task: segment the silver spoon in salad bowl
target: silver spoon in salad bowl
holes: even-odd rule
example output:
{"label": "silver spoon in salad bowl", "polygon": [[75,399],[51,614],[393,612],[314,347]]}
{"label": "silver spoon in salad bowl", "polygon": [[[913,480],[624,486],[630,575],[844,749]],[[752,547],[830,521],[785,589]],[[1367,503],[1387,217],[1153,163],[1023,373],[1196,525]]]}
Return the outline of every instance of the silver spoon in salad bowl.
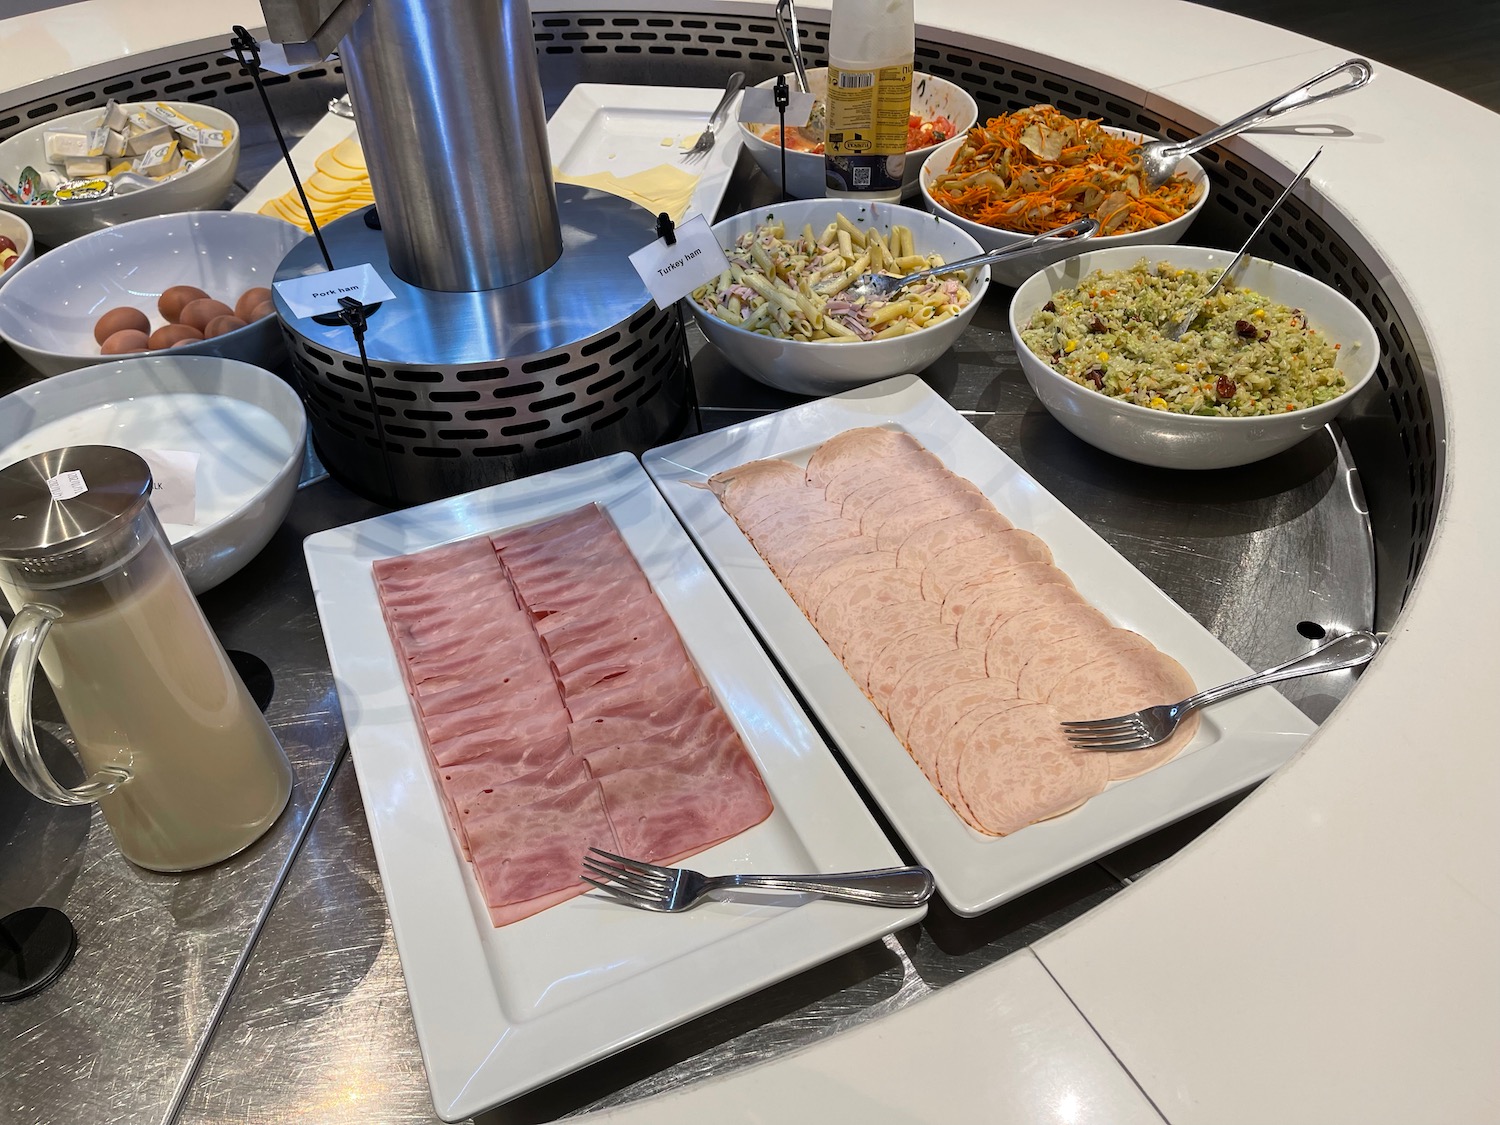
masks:
{"label": "silver spoon in salad bowl", "polygon": [[1187,310],[1165,333],[1167,340],[1178,341],[1195,320],[1204,303],[1223,285],[1241,261],[1270,218],[1304,178],[1323,150],[1321,146],[1283,190],[1215,281],[1205,292],[1190,302]]}
{"label": "silver spoon in salad bowl", "polygon": [[906,286],[931,277],[966,271],[1026,254],[1045,244],[1061,241],[1083,240],[1092,236],[1098,229],[1098,222],[1090,217],[1082,217],[1062,226],[1002,248],[901,276],[867,273],[853,281],[844,292],[852,300],[886,300]]}
{"label": "silver spoon in salad bowl", "polygon": [[[1152,141],[1142,146],[1143,176],[1147,186],[1154,189],[1172,179],[1179,163],[1183,158],[1281,114],[1359,89],[1369,81],[1373,73],[1372,64],[1361,58],[1351,58],[1281,95],[1214,129],[1183,142]],[[1316,93],[1311,92],[1315,87],[1344,72],[1350,75],[1348,80],[1332,88]]]}

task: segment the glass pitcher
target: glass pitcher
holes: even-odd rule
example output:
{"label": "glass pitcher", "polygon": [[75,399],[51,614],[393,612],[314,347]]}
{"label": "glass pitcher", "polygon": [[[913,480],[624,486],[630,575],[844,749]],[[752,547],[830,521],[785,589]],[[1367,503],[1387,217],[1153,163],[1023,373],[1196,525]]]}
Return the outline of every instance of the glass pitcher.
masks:
{"label": "glass pitcher", "polygon": [[[65,806],[97,801],[123,855],[141,868],[179,872],[213,864],[244,849],[273,825],[289,798],[292,776],[286,756],[207,623],[187,584],[149,500],[153,484],[147,463],[128,450],[105,446],[75,446],[40,454],[0,471],[0,586],[15,615],[0,648],[0,754],[20,782],[38,798]],[[83,784],[69,788],[54,779],[39,755],[31,721],[31,693],[37,662],[47,674],[89,777]]]}

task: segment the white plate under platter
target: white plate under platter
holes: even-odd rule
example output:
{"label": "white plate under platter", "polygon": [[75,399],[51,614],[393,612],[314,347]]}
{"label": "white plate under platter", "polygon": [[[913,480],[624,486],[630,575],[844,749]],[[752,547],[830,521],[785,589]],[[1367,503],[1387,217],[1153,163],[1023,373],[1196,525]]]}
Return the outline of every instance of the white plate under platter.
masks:
{"label": "white plate under platter", "polygon": [[1272,688],[1242,696],[1205,712],[1198,737],[1176,760],[1139,778],[1117,782],[1073,812],[1002,838],[987,837],[964,824],[931,785],[711,492],[688,485],[716,472],[757,458],[782,457],[803,463],[816,444],[851,427],[881,425],[907,430],[955,472],[975,483],[1017,526],[1041,536],[1082,593],[1117,625],[1137,631],[1182,663],[1201,687],[1237,678],[1249,669],[1232,653],[917,377],[908,374],[659,448],[642,458],[646,468],[759,634],[920,862],[932,870],[944,900],[960,915],[977,915],[1262,779],[1294,754],[1315,726]]}
{"label": "white plate under platter", "polygon": [[565,174],[581,176],[609,172],[621,178],[668,163],[700,177],[683,219],[701,213],[712,224],[726,189],[742,143],[732,112],[727,125],[719,130],[716,143],[702,163],[681,164],[682,138],[694,139],[701,132],[724,90],[712,88],[581,83],[575,86],[547,123],[552,163]]}
{"label": "white plate under platter", "polygon": [[619,454],[312,535],[305,551],[435,1106],[445,1121],[464,1118],[702,1013],[921,919],[926,908],[901,911],[814,900],[759,904],[711,902],[682,915],[652,914],[583,896],[501,929],[493,929],[471,870],[455,850],[380,612],[370,571],[374,560],[531,522],[596,501],[609,513],[674,621],[691,656],[755,758],[776,806],[769,820],[691,859],[690,866],[712,872],[857,870],[901,862],[703,560],[633,456]]}

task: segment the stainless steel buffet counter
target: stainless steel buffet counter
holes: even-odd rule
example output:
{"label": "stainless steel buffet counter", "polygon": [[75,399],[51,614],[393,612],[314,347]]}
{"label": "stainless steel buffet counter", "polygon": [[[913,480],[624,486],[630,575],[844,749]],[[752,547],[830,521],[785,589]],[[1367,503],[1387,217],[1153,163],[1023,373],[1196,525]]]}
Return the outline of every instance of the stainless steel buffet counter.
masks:
{"label": "stainless steel buffet counter", "polygon": [[[78,958],[58,983],[36,997],[0,1009],[0,1121],[427,1123],[434,1115],[301,548],[304,536],[382,512],[325,475],[312,457],[286,525],[246,569],[202,599],[211,621],[268,715],[297,772],[292,803],[275,829],[246,853],[207,872],[168,877],[135,869],[118,855],[97,813],[41,805],[0,775],[0,913],[41,902],[66,909],[80,932]],[[1244,469],[1187,475],[1126,465],[1073,439],[1035,402],[1014,359],[1004,322],[1009,291],[993,290],[964,338],[923,377],[1009,455],[1250,665],[1271,664],[1310,646],[1325,630],[1376,625],[1376,547],[1355,463],[1339,431],[1331,429],[1278,458]],[[1099,903],[1215,821],[1231,800],[976,919],[961,919],[936,902],[921,927],[851,953],[548,1085],[484,1116],[495,1122],[543,1121],[637,1098],[786,1052],[855,1022],[866,1022],[1001,958]],[[745,379],[691,331],[705,426],[718,427],[801,401]],[[1342,675],[1292,683],[1283,692],[1316,721],[1325,718],[1352,681]],[[772,188],[743,153],[721,215],[773,198]],[[55,761],[66,765],[66,730],[39,700]],[[1237,230],[1226,221],[1197,232],[1205,241],[1230,244]]]}

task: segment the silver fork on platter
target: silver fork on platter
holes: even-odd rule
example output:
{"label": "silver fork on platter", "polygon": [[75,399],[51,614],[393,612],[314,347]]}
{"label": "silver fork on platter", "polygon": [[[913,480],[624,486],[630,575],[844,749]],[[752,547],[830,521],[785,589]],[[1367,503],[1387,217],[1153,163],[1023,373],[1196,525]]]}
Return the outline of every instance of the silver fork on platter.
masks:
{"label": "silver fork on platter", "polygon": [[1187,715],[1203,707],[1272,683],[1330,671],[1358,667],[1368,662],[1378,650],[1382,639],[1367,631],[1354,631],[1335,638],[1304,655],[1267,670],[1206,690],[1175,704],[1152,706],[1123,716],[1081,721],[1066,721],[1061,724],[1070,741],[1082,750],[1127,751],[1145,749],[1159,744],[1172,734]]}
{"label": "silver fork on platter", "polygon": [[642,909],[661,912],[685,911],[716,891],[747,888],[779,890],[877,906],[909,908],[924,904],[936,889],[932,875],[925,867],[899,867],[838,874],[808,875],[741,875],[707,876],[686,868],[663,867],[592,848],[583,860],[583,881],[618,901]]}
{"label": "silver fork on platter", "polygon": [[724,125],[724,118],[733,99],[743,86],[746,79],[745,73],[736,71],[730,76],[723,95],[711,114],[707,124],[691,148],[681,153],[682,163],[687,164],[695,163],[705,158],[716,142],[716,131]]}

